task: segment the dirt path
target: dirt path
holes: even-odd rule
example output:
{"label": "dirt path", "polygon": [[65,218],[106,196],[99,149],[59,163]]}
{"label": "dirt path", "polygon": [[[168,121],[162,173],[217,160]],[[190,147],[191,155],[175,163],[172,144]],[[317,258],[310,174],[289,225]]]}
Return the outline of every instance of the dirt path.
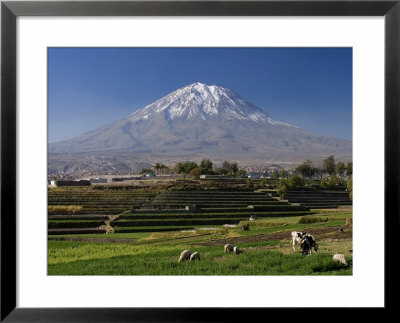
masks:
{"label": "dirt path", "polygon": [[[202,242],[196,243],[190,240],[198,238],[202,238],[206,235],[210,235],[208,233],[197,236],[176,237],[163,241],[164,243],[188,240],[194,245],[203,246],[221,246],[228,243],[235,244],[251,242],[286,240],[291,240],[290,233],[292,231],[285,231],[281,232],[277,232],[268,234],[260,234],[252,236],[245,236],[234,238],[212,240],[208,242]],[[318,228],[311,228],[303,229],[303,231],[313,235],[318,242],[324,239],[352,239],[352,232],[351,228],[343,225],[344,233],[340,233],[338,229],[342,226],[330,226],[332,227]],[[76,241],[87,242],[110,243],[130,243],[138,241],[140,239],[108,238],[73,237],[49,237],[48,240],[59,241]],[[252,249],[273,249],[281,247],[279,246],[260,246],[249,248]],[[160,243],[159,239],[143,241],[144,244]]]}
{"label": "dirt path", "polygon": [[[224,245],[228,243],[233,244],[264,241],[285,240],[291,240],[291,231],[284,231],[282,232],[278,232],[267,234],[260,234],[252,236],[248,236],[215,240],[205,243],[201,243],[198,245],[207,246],[215,246]],[[340,233],[339,230],[342,226],[330,226],[332,227],[318,228],[307,228],[302,230],[302,232],[306,232],[312,234],[316,240],[321,240],[325,238],[339,239],[351,239],[352,235],[352,230],[348,227],[343,227],[345,233]]]}

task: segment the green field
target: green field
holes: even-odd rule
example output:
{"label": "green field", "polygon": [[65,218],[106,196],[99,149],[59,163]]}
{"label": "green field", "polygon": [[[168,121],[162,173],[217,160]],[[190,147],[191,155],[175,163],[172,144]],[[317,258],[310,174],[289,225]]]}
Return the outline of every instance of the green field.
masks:
{"label": "green field", "polygon": [[[49,190],[49,207],[48,275],[352,275],[352,226],[345,220],[353,217],[351,206],[345,208],[315,209],[281,200],[269,191],[257,191],[240,187],[232,187],[223,182],[222,189],[210,190],[201,183],[190,190],[177,190],[176,186],[135,188],[126,187],[110,189],[106,187],[60,188]],[[291,245],[291,231],[300,231],[312,233],[319,246],[318,253],[302,257],[298,244],[294,252]],[[201,261],[178,262],[179,254],[186,249],[200,252]],[[244,252],[238,255],[224,252],[223,247],[227,242],[237,246]],[[349,266],[345,267],[331,259],[334,253],[344,253]],[[257,215],[257,220],[249,221],[249,215]],[[193,210],[184,209],[188,205],[196,205]],[[55,204],[64,206],[54,209]],[[249,230],[243,230],[247,224]],[[338,231],[343,227],[344,233]]]}

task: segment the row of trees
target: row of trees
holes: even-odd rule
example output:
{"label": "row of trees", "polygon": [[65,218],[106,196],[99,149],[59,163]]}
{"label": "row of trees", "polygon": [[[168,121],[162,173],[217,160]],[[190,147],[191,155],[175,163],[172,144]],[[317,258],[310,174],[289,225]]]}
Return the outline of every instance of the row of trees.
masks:
{"label": "row of trees", "polygon": [[182,174],[188,174],[196,178],[202,175],[214,175],[240,176],[245,176],[245,170],[240,170],[236,162],[232,163],[225,161],[223,162],[222,167],[217,168],[213,169],[213,163],[208,159],[203,159],[199,165],[196,163],[191,161],[187,161],[182,163],[180,162],[175,165],[174,169],[175,173]]}
{"label": "row of trees", "polygon": [[348,162],[346,166],[342,161],[335,163],[334,155],[331,155],[323,161],[322,166],[323,167],[319,168],[314,166],[312,161],[308,160],[296,167],[296,173],[304,178],[311,178],[318,175],[322,178],[323,174],[342,176],[346,173],[349,178],[352,174],[353,167],[352,162]]}
{"label": "row of trees", "polygon": [[[308,186],[309,184],[306,183],[305,179],[293,173],[288,179],[281,178],[278,193],[282,198],[287,191],[294,190],[298,190]],[[319,186],[324,189],[331,189],[338,185],[346,185],[347,189],[350,193],[350,198],[352,198],[352,177],[351,175],[347,181],[342,181],[339,177],[333,174],[328,179],[324,177],[320,182]]]}
{"label": "row of trees", "polygon": [[[153,167],[156,173],[170,174],[172,173],[179,174],[190,175],[194,177],[198,177],[201,175],[213,174],[218,175],[236,176],[241,177],[245,175],[245,170],[239,168],[237,162],[231,163],[225,160],[221,167],[213,169],[213,162],[208,159],[204,159],[198,164],[192,161],[178,162],[175,166],[171,168],[163,164],[157,162]],[[153,172],[153,169],[143,168],[141,173],[146,173]]]}

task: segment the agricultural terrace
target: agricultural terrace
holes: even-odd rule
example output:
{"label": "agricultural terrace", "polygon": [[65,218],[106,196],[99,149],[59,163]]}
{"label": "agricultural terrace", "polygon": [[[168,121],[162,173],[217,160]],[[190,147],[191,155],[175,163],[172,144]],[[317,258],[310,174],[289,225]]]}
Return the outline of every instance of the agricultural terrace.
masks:
{"label": "agricultural terrace", "polygon": [[[257,189],[246,181],[228,180],[213,181],[201,180],[178,181],[165,183],[155,181],[145,186],[118,186],[96,185],[89,187],[63,187],[48,189],[48,224],[48,275],[347,275],[352,274],[352,216],[351,201],[343,190],[326,192],[320,191],[299,192],[293,196],[304,200],[295,203],[284,197],[280,198],[274,189]],[[307,257],[301,255],[299,245],[292,251],[291,231],[311,232],[319,246],[319,252]],[[178,263],[179,253],[185,249],[200,252],[201,261]],[[228,243],[239,246],[243,253],[238,255],[224,253],[223,246]],[[343,253],[350,264],[347,268],[332,260],[333,253]],[[308,194],[311,200],[306,201],[297,195]],[[311,209],[307,204],[316,206]]]}

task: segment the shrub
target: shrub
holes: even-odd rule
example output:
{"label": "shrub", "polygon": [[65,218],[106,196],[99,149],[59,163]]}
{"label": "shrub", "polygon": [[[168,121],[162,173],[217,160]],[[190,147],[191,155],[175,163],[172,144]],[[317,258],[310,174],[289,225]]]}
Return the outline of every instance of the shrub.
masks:
{"label": "shrub", "polygon": [[349,192],[349,196],[352,201],[352,187],[353,189],[352,180],[352,176],[350,176],[349,180],[347,182],[347,189]]}
{"label": "shrub", "polygon": [[248,178],[246,182],[247,187],[252,188],[254,188],[254,181],[255,183],[254,179]]}
{"label": "shrub", "polygon": [[282,200],[283,199],[285,195],[288,190],[288,189],[286,185],[281,185],[281,186],[277,191],[277,192],[280,196]]}
{"label": "shrub", "polygon": [[294,174],[292,175],[291,175],[288,181],[289,183],[289,187],[291,190],[295,190],[299,189],[303,187],[305,183],[304,179]]}
{"label": "shrub", "polygon": [[192,176],[190,177],[194,177],[192,178],[198,179],[201,173],[201,172],[199,167],[196,167],[192,169],[189,174]]}

